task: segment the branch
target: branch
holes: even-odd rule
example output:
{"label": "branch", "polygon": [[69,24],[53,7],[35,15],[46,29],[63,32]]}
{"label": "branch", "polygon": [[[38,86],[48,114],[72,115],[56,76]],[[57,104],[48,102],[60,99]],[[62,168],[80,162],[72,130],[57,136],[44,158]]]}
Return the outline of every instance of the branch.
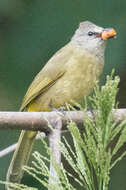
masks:
{"label": "branch", "polygon": [[[49,184],[50,186],[55,183],[57,182],[55,181],[59,181],[59,178],[55,169],[54,158],[55,158],[56,163],[60,165],[61,163],[61,153],[59,147],[59,142],[61,141],[61,137],[62,123],[61,117],[58,117],[60,118],[56,118],[58,119],[54,121],[56,122],[52,124],[55,125],[51,127],[55,128],[50,132],[49,136],[49,140],[50,148],[52,154],[50,160],[50,169]],[[49,190],[51,188],[47,189]]]}
{"label": "branch", "polygon": [[68,112],[64,112],[64,116],[62,113],[58,112],[0,112],[0,131],[1,129],[8,130],[8,129],[15,130],[24,130],[41,131],[47,133],[51,130],[50,129],[48,126],[48,124],[53,125],[54,122],[55,124],[55,120],[61,116],[62,120],[63,129],[66,129],[67,121],[69,119],[73,120],[75,122],[79,125],[83,123],[83,120],[84,114],[82,111],[78,111],[74,112],[75,111],[72,111]]}
{"label": "branch", "polygon": [[[0,112],[0,130],[6,130],[10,129],[13,130],[23,130],[21,129],[28,130],[41,131],[45,132],[49,132],[50,130],[50,128],[48,126],[49,122],[53,127],[55,122],[59,117],[59,115],[61,115],[61,113],[53,112]],[[77,124],[79,128],[83,125],[84,116],[84,112],[80,111],[71,111],[67,112],[64,112],[64,117],[61,116],[62,121],[62,128],[63,130],[66,129],[67,121],[68,118]],[[115,120],[117,120],[117,119],[121,121],[125,119],[126,119],[126,109],[118,109],[113,111]],[[2,157],[10,153],[16,149],[17,144],[14,144],[0,151],[0,157]],[[89,115],[92,116],[92,114],[93,113],[89,112]],[[39,139],[39,135],[37,135],[37,139]]]}
{"label": "branch", "polygon": [[[84,115],[85,115],[83,111],[67,111],[62,113],[64,113],[64,117],[60,112],[0,112],[0,130],[9,130],[7,129],[16,130],[24,130],[41,131],[47,133],[51,130],[50,129],[48,126],[48,124],[52,124],[56,122],[54,121],[60,117],[58,116],[61,116],[62,122],[62,130],[66,129],[67,123],[68,120],[72,120],[74,122],[80,127],[83,125]],[[114,119],[122,121],[123,120],[126,118],[126,109],[118,109],[113,111],[114,113]],[[90,111],[89,114],[92,118],[92,114]]]}
{"label": "branch", "polygon": [[[13,144],[4,149],[0,151],[0,158],[5,156],[12,152],[16,149],[17,145],[17,143]],[[40,134],[37,134],[36,138],[37,140],[40,139]],[[41,135],[44,139],[45,136],[45,133],[41,133]]]}

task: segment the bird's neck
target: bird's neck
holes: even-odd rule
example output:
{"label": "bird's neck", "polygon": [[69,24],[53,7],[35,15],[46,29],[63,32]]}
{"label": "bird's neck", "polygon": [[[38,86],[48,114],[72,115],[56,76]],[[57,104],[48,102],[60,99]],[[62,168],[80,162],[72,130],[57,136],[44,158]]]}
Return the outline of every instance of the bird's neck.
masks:
{"label": "bird's neck", "polygon": [[71,44],[72,44],[79,48],[81,48],[81,50],[87,51],[89,55],[90,54],[96,56],[100,59],[104,59],[104,55],[105,51],[106,43],[103,43],[99,44],[99,46],[90,47],[88,43],[88,47],[87,45],[83,45],[85,44],[80,42],[79,44],[78,41],[73,41],[72,39]]}

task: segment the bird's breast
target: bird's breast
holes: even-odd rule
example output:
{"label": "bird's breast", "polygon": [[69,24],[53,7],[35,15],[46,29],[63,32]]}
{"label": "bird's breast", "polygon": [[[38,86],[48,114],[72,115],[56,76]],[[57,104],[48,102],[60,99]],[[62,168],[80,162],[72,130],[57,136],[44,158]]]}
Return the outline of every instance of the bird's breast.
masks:
{"label": "bird's breast", "polygon": [[[63,94],[66,99],[67,102],[70,102],[71,99],[78,102],[85,96],[87,96],[90,92],[92,88],[93,88],[99,77],[102,71],[103,65],[103,61],[102,59],[98,59],[96,56],[90,55],[86,56],[82,54],[82,55],[79,56],[73,55],[66,65],[66,70],[67,70],[63,77],[58,81],[57,80],[56,90],[57,94]],[[61,88],[62,86],[62,90],[61,92]]]}
{"label": "bird's breast", "polygon": [[98,59],[97,56],[89,55],[83,53],[83,51],[81,51],[72,54],[69,59],[65,64],[65,70],[66,70],[63,76],[57,80],[55,84],[49,88],[46,92],[37,97],[34,102],[33,105],[38,111],[46,111],[49,109],[49,105],[50,103],[52,107],[58,108],[65,105],[66,103],[73,104],[73,102],[77,102],[80,103],[83,97],[88,95],[94,86],[98,79],[100,74],[101,74],[103,66],[103,61],[102,59]]}

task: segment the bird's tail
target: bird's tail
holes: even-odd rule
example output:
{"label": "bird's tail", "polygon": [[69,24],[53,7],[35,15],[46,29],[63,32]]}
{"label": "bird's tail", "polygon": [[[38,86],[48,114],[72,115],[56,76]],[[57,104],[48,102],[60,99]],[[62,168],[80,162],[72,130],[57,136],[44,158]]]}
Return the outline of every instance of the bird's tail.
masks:
{"label": "bird's tail", "polygon": [[[7,174],[7,182],[18,183],[20,183],[22,177],[24,172],[23,171],[23,166],[27,164],[30,154],[32,150],[32,146],[34,142],[36,134],[38,133],[36,132],[26,131],[22,131],[19,139],[18,144],[11,161]],[[9,185],[6,185],[6,189],[9,190]]]}

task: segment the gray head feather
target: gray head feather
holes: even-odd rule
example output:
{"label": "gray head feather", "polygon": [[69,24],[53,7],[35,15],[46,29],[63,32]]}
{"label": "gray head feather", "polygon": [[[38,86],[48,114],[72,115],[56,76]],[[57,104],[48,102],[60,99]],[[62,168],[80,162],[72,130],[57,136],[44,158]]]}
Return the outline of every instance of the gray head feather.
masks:
{"label": "gray head feather", "polygon": [[84,22],[81,22],[78,28],[75,32],[74,36],[72,38],[71,42],[76,44],[76,45],[80,46],[84,49],[91,53],[93,53],[97,55],[100,54],[102,56],[104,53],[106,43],[107,42],[103,40],[100,36],[94,35],[90,36],[89,33],[90,32],[100,34],[105,29],[96,25],[91,22],[87,21]]}

